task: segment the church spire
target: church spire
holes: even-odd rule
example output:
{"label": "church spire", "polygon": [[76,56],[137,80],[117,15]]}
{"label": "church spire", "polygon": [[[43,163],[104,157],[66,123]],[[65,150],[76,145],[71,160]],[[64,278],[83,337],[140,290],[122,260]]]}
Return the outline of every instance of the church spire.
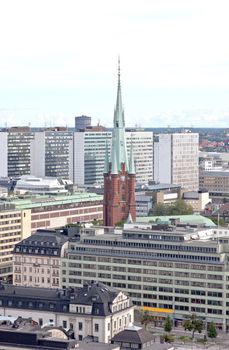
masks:
{"label": "church spire", "polygon": [[134,155],[133,152],[133,145],[132,134],[131,136],[131,145],[130,152],[129,167],[129,173],[130,175],[134,175],[135,173]]}
{"label": "church spire", "polygon": [[[113,154],[116,158],[116,162],[118,171],[122,170],[121,169],[121,164],[125,163],[125,168],[128,172],[129,165],[128,167],[127,156],[126,146],[125,133],[125,127],[124,112],[122,102],[121,89],[120,58],[118,60],[118,81],[117,96],[115,109],[114,114],[114,123],[113,127],[112,144],[112,150]],[[110,160],[113,161],[113,159]]]}

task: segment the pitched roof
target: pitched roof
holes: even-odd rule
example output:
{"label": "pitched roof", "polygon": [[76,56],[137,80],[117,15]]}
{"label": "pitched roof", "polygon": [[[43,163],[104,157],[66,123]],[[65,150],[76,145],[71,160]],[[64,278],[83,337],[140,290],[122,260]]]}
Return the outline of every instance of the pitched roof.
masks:
{"label": "pitched roof", "polygon": [[154,335],[149,332],[145,331],[143,328],[134,326],[133,327],[127,328],[114,336],[112,339],[112,342],[130,342],[136,344],[144,344],[148,342],[150,342],[154,340]]}

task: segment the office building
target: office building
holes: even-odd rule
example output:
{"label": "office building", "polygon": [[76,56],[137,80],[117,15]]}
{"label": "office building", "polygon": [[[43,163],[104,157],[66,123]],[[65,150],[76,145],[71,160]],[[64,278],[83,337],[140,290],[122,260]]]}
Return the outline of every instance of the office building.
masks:
{"label": "office building", "polygon": [[195,191],[199,189],[199,176],[198,153],[198,144],[199,136],[195,133],[174,133],[172,134],[159,134],[154,141],[154,180],[163,183],[169,183],[179,185],[183,188]]}
{"label": "office building", "polygon": [[64,179],[73,179],[73,156],[72,151],[73,147],[72,140],[72,133],[63,128],[57,127],[59,128],[50,128],[43,131],[35,132],[34,137],[31,144],[31,175],[39,177],[60,177]]}
{"label": "office building", "polygon": [[72,329],[77,340],[82,340],[87,337],[91,341],[109,343],[111,338],[117,333],[123,330],[127,327],[133,325],[134,312],[134,308],[128,295],[123,292],[99,282],[90,282],[89,284],[77,289],[53,289],[26,287],[11,285],[1,285],[0,292],[0,315],[5,316],[10,315],[17,318],[20,313],[21,318],[26,318],[30,317],[41,326],[46,325],[52,325],[57,328],[61,326],[65,329]]}
{"label": "office building", "polygon": [[0,176],[7,177],[14,177],[23,175],[30,174],[31,158],[31,142],[33,138],[33,134],[29,127],[14,127],[7,129],[3,129],[0,133],[0,147],[1,151],[0,160],[1,165],[0,168]]}
{"label": "office building", "polygon": [[229,229],[213,227],[211,228],[182,226],[147,224],[135,224],[125,224],[122,232],[106,230],[104,234],[96,234],[96,229],[86,230],[79,241],[70,241],[70,247],[63,259],[63,285],[67,287],[78,287],[91,280],[98,280],[111,286],[127,291],[135,304],[146,311],[151,311],[156,317],[165,318],[169,313],[176,324],[183,321],[188,314],[194,313],[208,323],[212,321],[216,323],[219,328],[225,330],[229,330],[229,271],[228,267],[229,251]]}
{"label": "office building", "polygon": [[61,288],[62,283],[61,266],[61,259],[64,255],[64,251],[68,245],[68,237],[55,231],[40,230],[29,237],[16,244],[13,253],[13,284],[18,285],[25,286],[49,288]]}
{"label": "office building", "polygon": [[222,203],[225,199],[228,200],[229,196],[229,170],[227,169],[222,169],[220,170],[208,170],[200,171],[199,180],[199,186],[201,190],[205,190],[209,191],[209,195],[213,202],[220,203]]}
{"label": "office building", "polygon": [[115,110],[112,137],[112,143],[110,161],[109,158],[108,147],[106,147],[104,170],[104,188],[103,211],[103,220],[105,226],[113,226],[119,222],[128,220],[127,219],[135,221],[136,215],[135,190],[135,168],[133,152],[133,143],[131,147],[129,159],[128,159],[126,146],[124,112],[122,104],[120,74],[120,66],[119,68],[117,97]]}
{"label": "office building", "polygon": [[[112,132],[109,131],[101,127],[91,127],[74,133],[74,148],[73,152],[74,156],[74,174],[73,183],[81,185],[103,185],[103,177],[104,163],[106,148],[106,143],[108,148],[109,160],[110,158],[111,142]],[[146,183],[152,180],[153,176],[153,133],[144,131],[133,130],[133,131],[126,131],[126,144],[128,157],[130,154],[131,142],[133,145],[133,150],[136,172],[136,183]]]}
{"label": "office building", "polygon": [[13,267],[13,251],[15,244],[16,244],[30,235],[31,232],[30,227],[30,211],[26,210],[15,210],[12,205],[0,204],[0,252],[1,250],[0,259],[0,280],[6,281],[12,283]]}
{"label": "office building", "polygon": [[106,143],[109,150],[110,148],[111,136],[111,132],[107,131],[103,128],[100,129],[92,127],[92,128],[80,131],[74,133],[73,147],[74,161],[74,171],[73,169],[74,176],[73,180],[74,184],[82,185],[86,185],[103,184],[103,174],[104,164],[106,145]]}
{"label": "office building", "polygon": [[[58,195],[27,196],[24,198],[4,199],[4,203],[9,203],[14,208],[22,211],[27,210],[30,214],[30,221],[29,232],[33,232],[39,229],[52,229],[62,227],[68,224],[91,222],[94,220],[103,220],[103,196],[92,193],[75,193],[71,195]],[[3,202],[0,198],[0,203]]]}

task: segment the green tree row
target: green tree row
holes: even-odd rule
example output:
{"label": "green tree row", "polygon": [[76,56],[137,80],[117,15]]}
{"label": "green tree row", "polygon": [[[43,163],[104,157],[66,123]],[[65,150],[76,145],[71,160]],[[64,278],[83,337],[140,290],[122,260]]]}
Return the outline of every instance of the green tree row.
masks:
{"label": "green tree row", "polygon": [[193,209],[191,205],[182,200],[178,200],[173,203],[169,204],[165,204],[161,203],[156,204],[150,212],[150,215],[158,216],[173,215],[188,215],[193,214]]}

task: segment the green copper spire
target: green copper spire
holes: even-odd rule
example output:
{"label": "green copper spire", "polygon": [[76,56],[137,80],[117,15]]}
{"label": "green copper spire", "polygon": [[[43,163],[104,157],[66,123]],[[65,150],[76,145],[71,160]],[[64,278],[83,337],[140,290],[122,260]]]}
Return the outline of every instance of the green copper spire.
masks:
{"label": "green copper spire", "polygon": [[118,171],[122,170],[121,169],[121,164],[124,163],[125,165],[127,172],[129,168],[127,160],[126,142],[125,137],[125,127],[124,112],[122,102],[121,92],[120,71],[120,59],[118,59],[118,81],[117,96],[115,109],[114,114],[114,121],[112,139],[112,158],[111,156],[112,167],[113,169],[113,163],[116,158],[116,166]]}
{"label": "green copper spire", "polygon": [[105,156],[104,170],[104,174],[107,174],[109,171],[109,160],[108,149],[107,138],[106,141]]}
{"label": "green copper spire", "polygon": [[130,174],[134,175],[135,173],[135,168],[134,159],[133,148],[132,135],[131,137],[131,146],[130,153],[129,168],[129,174]]}

